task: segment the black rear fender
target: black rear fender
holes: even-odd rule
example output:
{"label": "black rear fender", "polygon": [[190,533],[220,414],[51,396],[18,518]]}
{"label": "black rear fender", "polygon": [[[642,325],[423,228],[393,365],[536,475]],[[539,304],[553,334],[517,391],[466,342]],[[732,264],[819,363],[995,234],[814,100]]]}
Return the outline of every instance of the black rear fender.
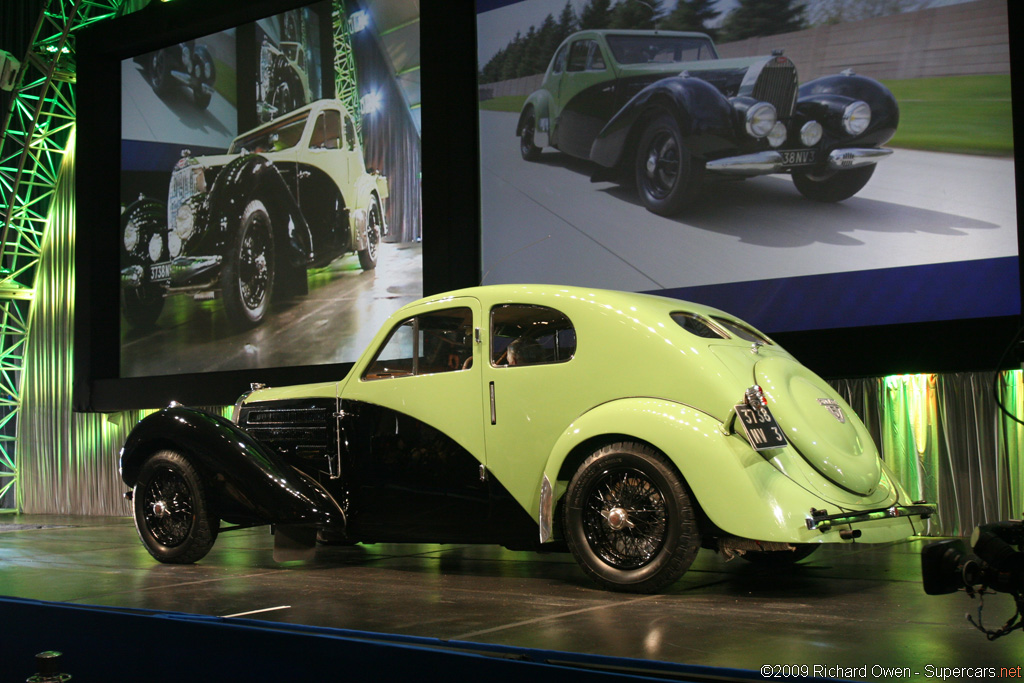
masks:
{"label": "black rear fender", "polygon": [[246,516],[265,523],[296,525],[314,525],[321,528],[344,529],[346,517],[335,501],[321,486],[286,463],[282,457],[225,418],[197,409],[180,406],[173,406],[146,417],[134,427],[121,451],[121,475],[125,484],[133,488],[143,464],[152,454],[164,449],[178,450],[193,463],[207,483],[221,509],[239,510]]}

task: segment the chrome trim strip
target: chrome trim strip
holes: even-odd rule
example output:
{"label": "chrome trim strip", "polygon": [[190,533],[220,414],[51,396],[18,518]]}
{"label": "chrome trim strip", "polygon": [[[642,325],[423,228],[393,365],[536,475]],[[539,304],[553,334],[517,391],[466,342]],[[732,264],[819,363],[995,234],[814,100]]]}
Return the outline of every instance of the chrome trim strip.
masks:
{"label": "chrome trim strip", "polygon": [[731,174],[749,176],[775,173],[782,169],[782,156],[779,152],[771,151],[765,151],[756,153],[708,161],[705,166],[708,171],[712,171]]}
{"label": "chrome trim strip", "polygon": [[829,168],[840,170],[864,166],[876,163],[892,154],[894,150],[885,148],[849,148],[832,150],[829,155]]}
{"label": "chrome trim strip", "polygon": [[920,516],[922,520],[931,517],[936,511],[935,506],[927,504],[914,504],[916,505],[902,506],[894,505],[890,507],[857,512],[851,512],[828,515],[826,511],[811,510],[811,517],[806,519],[807,530],[818,530],[824,533],[830,530],[833,526],[863,523],[875,520],[902,517]]}
{"label": "chrome trim strip", "polygon": [[542,544],[550,541],[552,537],[553,501],[553,492],[551,483],[546,474],[544,474],[541,485],[539,513],[539,521],[540,541]]}
{"label": "chrome trim strip", "polygon": [[212,256],[178,257],[170,261],[170,268],[169,285],[172,289],[205,288],[209,286],[209,281],[195,282],[198,277],[205,275],[212,276],[214,271],[222,265],[223,256]]}

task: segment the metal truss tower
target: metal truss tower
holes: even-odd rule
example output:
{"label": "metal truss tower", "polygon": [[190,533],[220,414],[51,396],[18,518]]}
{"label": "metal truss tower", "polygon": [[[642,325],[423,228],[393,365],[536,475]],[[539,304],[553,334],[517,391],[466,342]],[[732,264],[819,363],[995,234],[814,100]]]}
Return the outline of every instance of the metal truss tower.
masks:
{"label": "metal truss tower", "polygon": [[24,355],[34,294],[36,266],[40,258],[51,200],[55,191],[68,140],[75,123],[75,33],[83,27],[116,14],[123,0],[47,0],[34,27],[29,49],[17,73],[10,110],[4,113],[0,142],[0,297],[0,507],[13,497],[7,493],[16,489],[17,471],[14,447],[20,405]]}
{"label": "metal truss tower", "polygon": [[361,100],[358,92],[355,60],[351,40],[353,29],[350,16],[346,14],[343,0],[334,0],[333,10],[334,67],[335,71],[335,95],[346,107],[355,125],[359,141],[363,143]]}

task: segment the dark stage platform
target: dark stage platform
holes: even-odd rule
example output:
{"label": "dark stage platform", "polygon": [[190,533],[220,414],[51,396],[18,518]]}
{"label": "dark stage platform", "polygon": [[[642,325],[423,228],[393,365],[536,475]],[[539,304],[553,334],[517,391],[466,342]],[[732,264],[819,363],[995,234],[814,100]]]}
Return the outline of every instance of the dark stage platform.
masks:
{"label": "dark stage platform", "polygon": [[[500,645],[760,671],[766,665],[805,665],[827,677],[886,682],[973,678],[947,671],[959,667],[993,667],[986,680],[999,680],[1001,668],[1020,673],[1024,658],[1024,633],[1018,631],[991,643],[964,620],[964,613],[977,610],[978,602],[961,595],[925,596],[920,583],[919,552],[929,538],[882,546],[825,547],[794,567],[777,571],[702,551],[691,570],[669,590],[659,595],[638,596],[609,593],[592,587],[569,555],[514,552],[491,546],[387,545],[319,548],[315,562],[276,564],[272,558],[272,538],[265,527],[223,534],[205,560],[193,566],[161,565],[152,560],[138,540],[130,519],[114,518],[31,516],[0,514],[0,595],[117,608],[140,608]],[[997,628],[1013,613],[1012,601],[1003,594],[985,599],[985,626]],[[4,622],[1,633],[18,626]],[[56,641],[41,648],[61,649]]]}

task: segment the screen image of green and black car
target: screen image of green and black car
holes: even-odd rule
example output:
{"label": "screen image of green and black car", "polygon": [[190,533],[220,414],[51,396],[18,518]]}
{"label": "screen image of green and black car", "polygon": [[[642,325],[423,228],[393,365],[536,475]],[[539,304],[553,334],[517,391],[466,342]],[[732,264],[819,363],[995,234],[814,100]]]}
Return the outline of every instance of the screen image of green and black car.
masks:
{"label": "screen image of green and black car", "polygon": [[[391,312],[422,295],[418,97],[398,75],[418,60],[417,6],[404,0],[376,3],[371,13],[352,3],[339,0],[313,3],[121,60],[120,377],[126,378],[352,362]],[[395,48],[402,31],[381,40],[380,31],[400,22],[408,39]],[[332,344],[310,344],[309,334],[334,340]]]}
{"label": "screen image of green and black car", "polygon": [[[714,305],[749,320],[809,356],[850,342],[857,335],[860,360],[824,358],[819,370],[839,375],[916,371],[910,362],[892,361],[892,326],[920,326],[916,355],[942,352],[935,337],[967,340],[977,363],[992,365],[1013,336],[1021,310],[1008,7],[1002,0],[981,0],[856,21],[815,25],[809,8],[801,26],[750,37],[725,20],[735,3],[717,3],[716,20],[696,20],[672,4],[613,3],[603,15],[599,3],[569,3],[558,0],[477,0],[483,270],[488,284],[539,281],[654,293]],[[927,49],[939,43],[958,47],[938,52]],[[943,367],[922,362],[921,372]],[[858,342],[877,344],[877,354]],[[997,321],[991,328],[970,321]]]}

